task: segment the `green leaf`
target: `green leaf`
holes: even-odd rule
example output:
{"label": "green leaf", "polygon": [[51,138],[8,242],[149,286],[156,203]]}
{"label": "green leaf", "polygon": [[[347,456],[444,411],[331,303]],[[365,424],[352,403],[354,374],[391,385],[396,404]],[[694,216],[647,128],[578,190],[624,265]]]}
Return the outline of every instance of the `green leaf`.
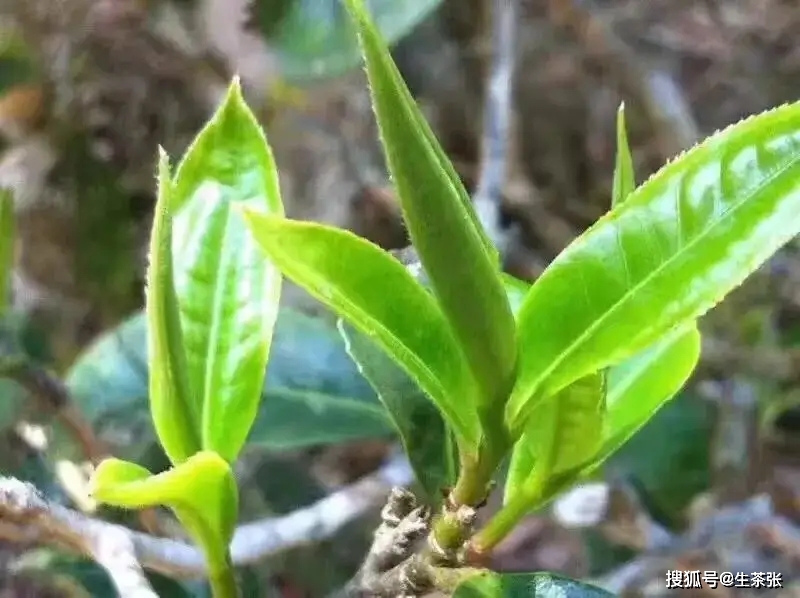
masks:
{"label": "green leaf", "polygon": [[505,401],[513,383],[517,352],[514,320],[502,285],[497,250],[491,244],[478,220],[467,194],[444,153],[415,103],[362,1],[347,0],[347,6],[357,25],[371,90],[372,100],[390,173],[394,182],[410,235],[439,303],[457,338],[474,374],[480,390],[481,412]]}
{"label": "green leaf", "polygon": [[474,408],[475,400],[474,383],[457,344],[433,297],[413,279],[404,266],[381,248],[347,231],[314,223],[288,220],[243,210],[243,214],[255,239],[270,258],[285,275],[373,340],[405,369],[436,404],[461,438],[470,446],[477,446],[479,428]]}
{"label": "green leaf", "polygon": [[444,490],[455,483],[458,465],[450,431],[435,406],[401,368],[365,336],[360,334],[340,320],[338,329],[345,340],[347,351],[364,376],[371,384],[392,418],[416,477],[431,504],[439,504]]}
{"label": "green leaf", "polygon": [[783,106],[737,124],[713,136],[667,165],[571,244],[534,283],[519,313],[520,357],[519,376],[505,413],[511,428],[520,428],[537,401],[589,373],[621,361],[650,345],[673,328],[699,318],[800,231],[800,104]]}
{"label": "green leaf", "polygon": [[192,395],[202,402],[202,446],[233,462],[243,446],[257,413],[278,305],[281,281],[280,273],[263,257],[254,240],[247,232],[240,215],[231,210],[232,204],[245,205],[254,212],[283,215],[276,167],[264,134],[242,96],[239,81],[235,79],[221,105],[188,150],[175,175],[172,210],[182,209],[175,221],[174,250],[176,258],[176,286],[181,312]]}
{"label": "green leaf", "polygon": [[150,409],[157,434],[166,453],[174,464],[181,463],[201,449],[201,407],[191,395],[178,302],[173,282],[172,223],[170,204],[173,189],[166,154],[160,151],[158,174],[158,195],[150,246],[150,262],[147,274],[146,311],[149,328],[153,333],[148,336],[151,371],[149,385]]}
{"label": "green leaf", "polygon": [[14,265],[16,230],[16,222],[13,197],[11,190],[0,188],[0,315],[8,310],[11,297],[11,282]]}
{"label": "green leaf", "polygon": [[552,397],[540,403],[533,412],[524,433],[514,446],[504,494],[504,504],[528,494],[534,502],[542,500],[542,489],[547,487],[549,480],[584,465],[601,447],[603,427],[603,408],[606,390],[604,373],[598,372],[576,381]]}
{"label": "green leaf", "polygon": [[[394,426],[368,382],[362,377],[345,350],[343,342],[334,326],[322,318],[309,316],[284,305],[279,312],[259,411],[247,443],[273,450],[286,450],[370,438],[394,436]],[[74,401],[95,431],[111,448],[113,454],[141,464],[155,440],[147,404],[148,388],[147,329],[144,314],[140,311],[117,328],[102,335],[82,354],[67,373],[66,384]],[[63,458],[78,458],[69,452]]]}
{"label": "green leaf", "polygon": [[526,295],[530,288],[530,283],[516,278],[506,273],[502,273],[501,277],[512,314],[516,317]]}
{"label": "green leaf", "polygon": [[102,462],[94,472],[91,482],[91,494],[97,501],[113,506],[130,509],[141,509],[164,505],[170,507],[192,538],[203,548],[211,568],[226,566],[228,549],[236,525],[238,493],[234,476],[227,462],[214,452],[204,451],[195,454],[182,463],[161,474],[153,475],[146,469],[136,464],[112,458]]}
{"label": "green leaf", "polygon": [[616,127],[617,143],[617,148],[612,191],[612,208],[622,203],[636,188],[635,178],[635,174],[631,152],[628,141],[626,128],[624,103],[621,103],[618,110]]}
{"label": "green leaf", "polygon": [[548,573],[521,573],[505,574],[492,572],[471,577],[458,586],[453,594],[453,598],[600,598],[613,597],[614,595],[598,587],[568,578]]}
{"label": "green leaf", "polygon": [[[287,80],[303,83],[320,78],[337,76],[358,66],[361,56],[357,38],[340,0],[254,0],[252,10],[254,23],[276,49],[281,73]],[[369,6],[383,37],[391,44],[403,38],[438,6],[442,0],[415,0],[400,2],[392,0],[369,0]]]}
{"label": "green leaf", "polygon": [[701,339],[696,324],[691,324],[677,330],[641,353],[610,369],[609,374],[606,413],[603,429],[603,445],[599,455],[599,461],[604,461],[646,424],[665,403],[674,397],[690,377],[700,357]]}

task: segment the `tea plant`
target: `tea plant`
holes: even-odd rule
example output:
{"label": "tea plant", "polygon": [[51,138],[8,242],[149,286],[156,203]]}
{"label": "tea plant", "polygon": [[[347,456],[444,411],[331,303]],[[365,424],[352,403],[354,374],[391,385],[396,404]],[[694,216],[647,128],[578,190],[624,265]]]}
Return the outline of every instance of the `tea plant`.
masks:
{"label": "tea plant", "polygon": [[[414,102],[361,0],[346,0],[348,11],[356,23],[386,158],[410,236],[426,276],[424,281],[383,249],[342,229],[285,218],[275,165],[267,141],[235,84],[174,172],[162,151],[158,171],[158,200],[150,250],[146,309],[149,334],[150,408],[158,436],[173,468],[156,476],[137,464],[112,458],[100,464],[93,478],[93,496],[106,504],[134,509],[167,504],[204,552],[215,597],[226,598],[237,594],[229,546],[237,519],[237,486],[231,468],[242,450],[257,414],[283,277],[288,277],[337,314],[349,353],[380,396],[400,436],[419,483],[419,497],[396,491],[389,500],[373,547],[350,587],[355,595],[421,595],[435,590],[459,597],[520,596],[569,590],[600,594],[601,590],[542,573],[499,575],[483,567],[489,553],[527,515],[591,474],[682,388],[697,364],[701,348],[697,320],[800,231],[800,103],[776,108],[721,131],[671,162],[638,188],[635,183],[622,110],[618,120],[618,152],[610,211],[568,246],[531,286],[502,273],[498,252],[484,232],[465,189]],[[502,508],[476,529],[475,520],[509,458]],[[421,388],[420,396],[399,397],[380,360],[393,362]]]}

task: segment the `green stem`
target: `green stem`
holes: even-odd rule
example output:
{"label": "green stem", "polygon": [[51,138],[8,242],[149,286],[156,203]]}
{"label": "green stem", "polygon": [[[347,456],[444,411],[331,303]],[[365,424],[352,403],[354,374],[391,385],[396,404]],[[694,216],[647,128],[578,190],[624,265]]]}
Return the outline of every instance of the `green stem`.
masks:
{"label": "green stem", "polygon": [[471,552],[480,555],[487,554],[509,534],[530,511],[530,501],[525,496],[517,496],[498,511],[480,531],[471,538],[470,545]]}
{"label": "green stem", "polygon": [[239,592],[234,569],[228,556],[225,562],[211,569],[209,577],[213,598],[239,598]]}
{"label": "green stem", "polygon": [[487,554],[495,547],[519,524],[521,520],[539,505],[540,505],[546,489],[548,474],[546,468],[541,468],[534,471],[534,475],[522,490],[496,513],[479,532],[474,535],[470,542],[470,551],[478,556]]}
{"label": "green stem", "polygon": [[494,472],[505,454],[508,444],[504,431],[502,434],[488,435],[496,440],[492,443],[486,443],[480,448],[477,457],[461,451],[461,460],[459,476],[443,512],[436,517],[432,525],[432,532],[438,546],[448,553],[454,554],[462,547],[473,531],[474,516],[469,518],[470,511],[474,513],[486,499],[491,490]]}

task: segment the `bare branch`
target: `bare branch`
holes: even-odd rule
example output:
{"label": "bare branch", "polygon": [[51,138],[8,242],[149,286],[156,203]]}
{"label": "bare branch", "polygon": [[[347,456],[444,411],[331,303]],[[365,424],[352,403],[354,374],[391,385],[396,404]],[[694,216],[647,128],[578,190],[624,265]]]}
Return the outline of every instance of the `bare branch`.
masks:
{"label": "bare branch", "polygon": [[506,179],[508,144],[512,107],[516,38],[515,32],[518,18],[518,0],[494,0],[494,9],[492,33],[493,54],[489,79],[487,85],[483,131],[483,154],[478,182],[473,197],[473,201],[477,214],[487,233],[503,255],[507,251],[508,240],[500,222],[500,209],[503,187]]}
{"label": "bare branch", "polygon": [[1,478],[0,483],[0,536],[28,542],[39,542],[45,540],[53,540],[93,558],[106,570],[120,595],[136,598],[159,598],[150,586],[138,561],[136,546],[131,533],[123,527],[94,520],[58,505],[50,503],[31,485],[12,478]]}
{"label": "bare branch", "polygon": [[[176,540],[157,537],[93,518],[47,500],[31,485],[12,478],[0,477],[0,537],[20,542],[57,545],[95,559],[126,588],[122,594],[144,598],[145,594],[130,594],[136,571],[132,567],[138,561],[142,567],[174,577],[184,578],[203,577],[207,572],[202,554],[195,546]],[[403,455],[397,453],[375,472],[311,505],[284,516],[266,519],[239,526],[230,545],[234,567],[249,565],[291,548],[329,538],[345,525],[380,505],[393,487],[408,485],[413,480],[411,468]]]}

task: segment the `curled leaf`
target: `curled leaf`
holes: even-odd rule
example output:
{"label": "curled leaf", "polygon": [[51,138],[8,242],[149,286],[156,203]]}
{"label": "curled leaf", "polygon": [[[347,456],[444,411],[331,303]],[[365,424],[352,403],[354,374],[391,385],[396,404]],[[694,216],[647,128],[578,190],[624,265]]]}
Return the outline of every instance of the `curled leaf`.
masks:
{"label": "curled leaf", "polygon": [[247,231],[239,213],[231,210],[232,204],[245,205],[254,212],[283,215],[276,165],[262,129],[243,98],[239,82],[235,78],[219,108],[188,149],[176,172],[171,204],[174,211],[180,210],[175,219],[174,252],[177,259],[175,275],[192,396],[202,407],[201,438],[202,448],[216,451],[230,461],[234,460],[243,446],[256,417],[277,314],[281,283],[280,273],[263,256]]}
{"label": "curled leaf", "polygon": [[146,469],[136,464],[112,458],[102,462],[95,471],[91,481],[91,494],[97,501],[113,506],[130,509],[140,509],[163,505],[170,507],[192,538],[203,548],[211,569],[225,567],[228,560],[228,548],[236,525],[238,492],[234,476],[226,461],[213,452],[202,451],[164,473],[153,475]]}
{"label": "curled leaf", "polygon": [[166,453],[174,464],[181,463],[201,449],[201,415],[202,407],[196,396],[191,393],[185,356],[178,301],[175,290],[173,272],[171,200],[173,190],[167,155],[162,150],[159,155],[158,180],[158,195],[151,238],[146,293],[146,318],[151,332],[148,336],[150,363],[149,394],[151,414],[158,437]]}

